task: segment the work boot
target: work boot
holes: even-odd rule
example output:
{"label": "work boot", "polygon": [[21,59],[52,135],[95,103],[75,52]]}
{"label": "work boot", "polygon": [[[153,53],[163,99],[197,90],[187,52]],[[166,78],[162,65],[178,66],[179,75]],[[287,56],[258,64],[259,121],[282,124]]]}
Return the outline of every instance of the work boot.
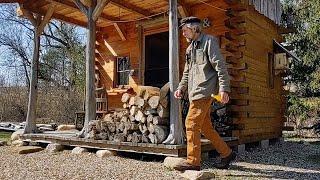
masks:
{"label": "work boot", "polygon": [[232,151],[230,155],[224,158],[221,158],[221,161],[219,163],[215,164],[215,167],[219,169],[228,169],[230,167],[230,163],[235,160],[236,156],[237,156],[235,152]]}
{"label": "work boot", "polygon": [[180,171],[193,170],[200,171],[200,166],[197,166],[189,164],[187,161],[184,161],[184,162],[174,167],[174,169]]}

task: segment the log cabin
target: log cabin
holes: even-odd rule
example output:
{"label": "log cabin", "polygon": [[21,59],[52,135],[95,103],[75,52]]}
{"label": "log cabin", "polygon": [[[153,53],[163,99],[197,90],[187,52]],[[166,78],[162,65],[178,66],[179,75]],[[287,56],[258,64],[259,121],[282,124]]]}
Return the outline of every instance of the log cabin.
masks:
{"label": "log cabin", "polygon": [[[108,110],[122,108],[121,96],[131,90],[137,91],[140,86],[146,86],[161,87],[169,82],[171,92],[175,90],[181,77],[185,61],[185,51],[188,44],[178,29],[178,18],[190,16],[196,16],[202,20],[204,32],[215,36],[219,39],[221,51],[225,58],[231,78],[231,102],[226,106],[229,123],[233,128],[229,128],[223,135],[237,138],[237,144],[242,144],[281,137],[286,107],[286,101],[283,78],[288,70],[288,58],[297,58],[280,43],[284,41],[282,35],[287,31],[280,25],[281,17],[281,7],[280,0],[168,0],[96,0],[1,0],[0,3],[19,3],[18,14],[29,19],[35,27],[35,47],[33,63],[37,64],[39,57],[39,41],[40,35],[49,20],[53,19],[77,25],[88,29],[88,36],[86,60],[86,80],[85,125],[96,116],[96,100],[95,89],[102,88],[106,97]],[[168,144],[183,144],[183,130],[179,102],[171,96],[170,103],[170,133],[167,140]],[[26,133],[32,133],[32,123],[36,116],[34,105],[36,101],[36,76],[32,75],[28,112]],[[37,67],[33,65],[32,72],[36,72]]]}

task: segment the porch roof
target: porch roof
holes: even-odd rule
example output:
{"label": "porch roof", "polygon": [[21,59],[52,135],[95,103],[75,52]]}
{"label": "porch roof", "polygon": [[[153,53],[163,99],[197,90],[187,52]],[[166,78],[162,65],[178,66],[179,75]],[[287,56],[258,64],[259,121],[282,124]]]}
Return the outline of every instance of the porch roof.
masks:
{"label": "porch roof", "polygon": [[[101,28],[113,25],[115,23],[123,23],[137,21],[145,19],[150,19],[153,17],[162,15],[167,13],[169,6],[169,0],[111,0],[104,8],[97,22],[97,27]],[[84,27],[88,26],[87,25],[87,19],[85,15],[81,12],[73,0],[0,0],[0,3],[19,3],[23,8],[32,12],[44,15],[47,11],[51,3],[55,3],[56,4],[54,12],[51,18]],[[226,8],[229,6],[230,0],[220,0],[216,1],[210,0],[178,0],[178,7],[180,14],[189,11],[192,6],[203,3],[209,3],[220,8]]]}

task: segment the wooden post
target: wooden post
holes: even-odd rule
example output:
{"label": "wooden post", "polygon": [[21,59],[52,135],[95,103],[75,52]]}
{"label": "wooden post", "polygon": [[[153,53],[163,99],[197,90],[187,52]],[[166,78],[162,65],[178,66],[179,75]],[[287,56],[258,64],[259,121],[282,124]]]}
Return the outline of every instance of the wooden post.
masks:
{"label": "wooden post", "polygon": [[89,7],[91,8],[88,8],[88,28],[86,52],[86,88],[85,109],[85,119],[84,128],[88,125],[90,120],[94,120],[96,117],[96,108],[95,87],[95,63],[94,65],[95,57],[95,51],[96,31],[96,23],[92,18],[91,16],[93,12],[93,8]]}
{"label": "wooden post", "polygon": [[167,144],[184,144],[184,133],[182,125],[181,110],[180,104],[178,100],[174,98],[174,91],[177,89],[179,80],[179,45],[178,30],[177,7],[177,0],[170,0],[169,3],[169,72],[170,94],[170,133],[167,139],[162,143]]}
{"label": "wooden post", "polygon": [[144,52],[145,54],[144,48],[143,41],[144,43],[143,31],[143,27],[140,25],[137,26],[138,39],[137,44],[139,51],[139,76],[140,84],[143,85],[144,85],[144,81],[145,65],[145,59]]}
{"label": "wooden post", "polygon": [[50,5],[47,12],[44,17],[38,14],[35,16],[30,12],[28,10],[24,9],[22,4],[18,9],[20,14],[21,15],[27,18],[28,18],[34,27],[34,40],[33,38],[34,45],[33,58],[31,64],[31,77],[29,91],[28,109],[26,121],[26,125],[23,133],[34,133],[38,132],[36,125],[36,116],[37,94],[38,73],[39,69],[39,59],[40,41],[40,37],[46,25],[50,20],[54,11],[55,4],[51,4]]}
{"label": "wooden post", "polygon": [[97,2],[96,0],[90,1],[90,4],[85,4],[89,7],[87,7],[79,0],[74,0],[79,9],[86,15],[88,22],[87,42],[86,51],[86,84],[85,107],[85,118],[84,127],[79,134],[80,137],[84,137],[86,132],[87,127],[90,121],[96,119],[96,107],[95,86],[95,53],[96,31],[96,22],[103,10],[103,8],[111,1],[105,0],[101,0]]}
{"label": "wooden post", "polygon": [[38,28],[36,26],[35,29],[33,42],[34,42],[33,58],[31,64],[31,77],[29,91],[28,109],[27,113],[26,124],[24,131],[24,133],[35,133],[37,132],[36,123],[36,115],[37,95],[37,88],[38,78],[39,58],[39,54],[40,40],[40,36],[38,32]]}

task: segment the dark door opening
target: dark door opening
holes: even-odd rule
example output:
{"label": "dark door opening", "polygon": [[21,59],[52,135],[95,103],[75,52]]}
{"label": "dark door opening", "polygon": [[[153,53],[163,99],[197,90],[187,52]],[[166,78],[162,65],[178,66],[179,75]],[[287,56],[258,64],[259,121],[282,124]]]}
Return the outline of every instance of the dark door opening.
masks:
{"label": "dark door opening", "polygon": [[162,32],[164,33],[159,33],[146,36],[145,39],[145,77],[144,77],[146,86],[150,86],[161,87],[166,84],[169,80],[169,33],[167,32]]}

